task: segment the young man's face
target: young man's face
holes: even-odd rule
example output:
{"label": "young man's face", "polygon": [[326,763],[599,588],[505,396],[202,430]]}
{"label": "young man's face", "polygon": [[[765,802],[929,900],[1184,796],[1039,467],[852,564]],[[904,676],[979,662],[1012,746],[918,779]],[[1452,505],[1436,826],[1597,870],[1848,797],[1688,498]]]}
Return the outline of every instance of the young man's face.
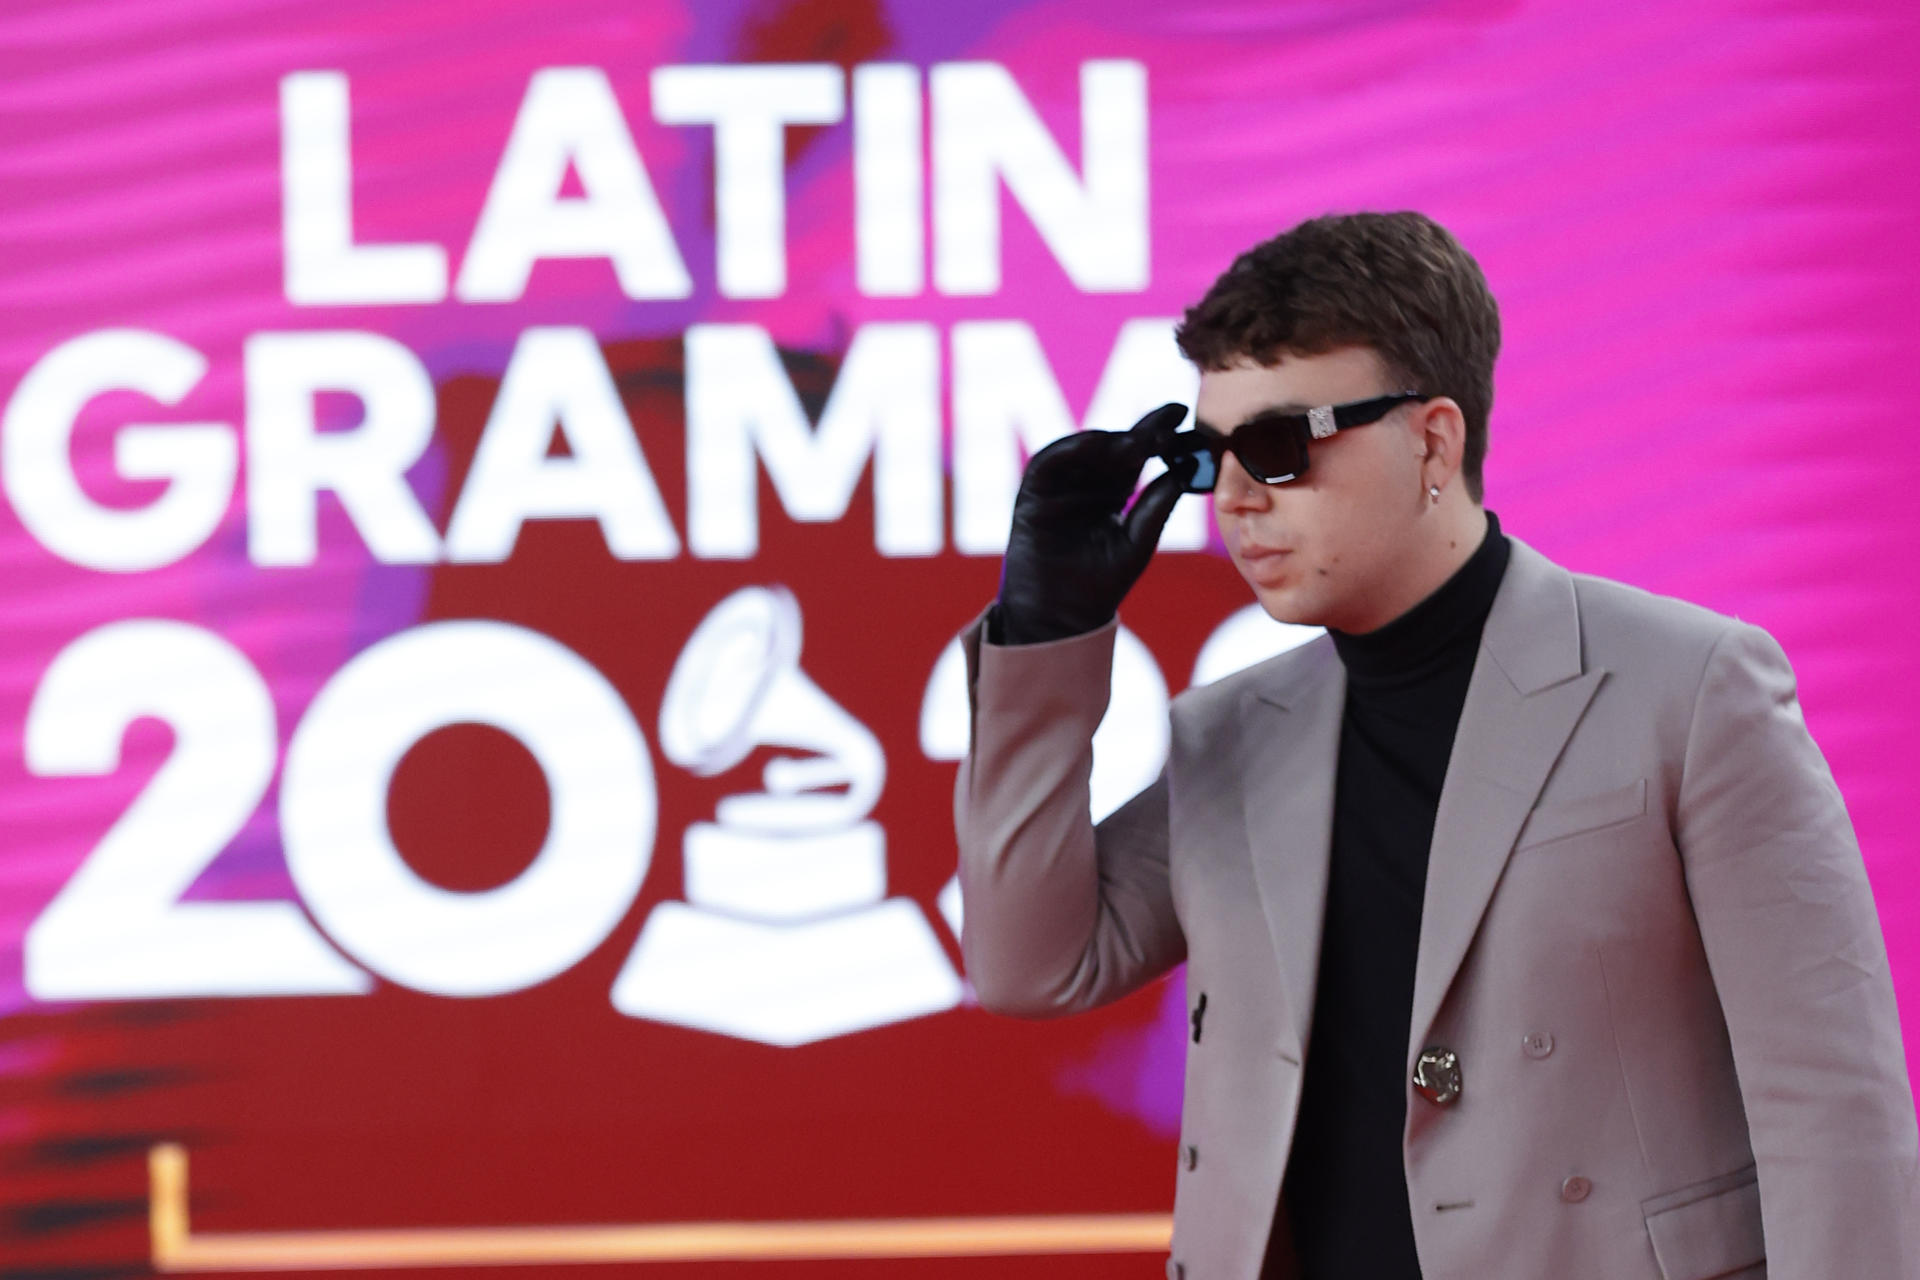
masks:
{"label": "young man's face", "polygon": [[[1253,480],[1230,453],[1224,457],[1214,493],[1214,510],[1228,551],[1266,613],[1279,620],[1363,633],[1391,620],[1398,608],[1382,608],[1402,599],[1408,572],[1419,572],[1416,527],[1427,501],[1420,464],[1428,441],[1419,426],[1423,404],[1414,402],[1397,406],[1377,423],[1342,430],[1309,446],[1309,466],[1304,476],[1274,486]],[[1271,368],[1244,359],[1225,369],[1202,372],[1195,417],[1224,433],[1265,410],[1342,404],[1412,388],[1389,386],[1378,354],[1369,347],[1350,346],[1311,356],[1283,355]]]}

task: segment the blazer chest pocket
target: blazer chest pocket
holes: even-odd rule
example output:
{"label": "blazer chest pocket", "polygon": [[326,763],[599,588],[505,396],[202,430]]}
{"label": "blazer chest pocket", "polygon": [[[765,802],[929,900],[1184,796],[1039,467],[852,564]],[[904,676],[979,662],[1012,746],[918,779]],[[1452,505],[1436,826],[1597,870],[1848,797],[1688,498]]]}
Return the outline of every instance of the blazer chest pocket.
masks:
{"label": "blazer chest pocket", "polygon": [[1664,1280],[1710,1280],[1755,1266],[1766,1259],[1757,1169],[1749,1167],[1644,1202],[1642,1206],[1651,1243]]}
{"label": "blazer chest pocket", "polygon": [[1628,822],[1645,814],[1647,781],[1642,776],[1623,786],[1597,793],[1543,805],[1533,810],[1518,834],[1515,849],[1530,848]]}

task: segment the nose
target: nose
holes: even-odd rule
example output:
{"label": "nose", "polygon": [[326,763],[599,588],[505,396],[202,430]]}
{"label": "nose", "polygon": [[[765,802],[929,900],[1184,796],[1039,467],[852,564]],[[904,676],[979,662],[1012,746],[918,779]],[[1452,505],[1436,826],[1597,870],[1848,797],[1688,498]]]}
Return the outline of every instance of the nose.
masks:
{"label": "nose", "polygon": [[1269,487],[1253,479],[1231,452],[1223,452],[1220,460],[1219,471],[1213,491],[1216,513],[1222,515],[1261,510],[1270,504]]}

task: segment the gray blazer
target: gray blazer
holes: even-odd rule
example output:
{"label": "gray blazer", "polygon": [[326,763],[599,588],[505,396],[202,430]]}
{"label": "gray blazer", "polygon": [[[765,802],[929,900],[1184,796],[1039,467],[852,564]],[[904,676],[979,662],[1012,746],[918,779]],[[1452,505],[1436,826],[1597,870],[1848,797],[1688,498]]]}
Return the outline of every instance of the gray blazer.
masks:
{"label": "gray blazer", "polygon": [[[1456,1052],[1461,1092],[1444,1107],[1410,1089],[1403,1151],[1418,1253],[1427,1280],[1696,1280],[1724,1276],[1841,1280],[1919,1276],[1920,1146],[1884,943],[1853,829],[1829,769],[1804,725],[1788,660],[1766,631],[1694,605],[1564,569],[1518,539],[1483,632],[1437,813],[1424,901],[1406,1073],[1430,1045]],[[1114,629],[1022,648],[986,644],[978,620],[965,634],[974,736],[955,788],[967,971],[985,1007],[1032,1018],[1070,1013],[1115,1000],[1185,961],[1189,1005],[1206,999],[1202,1039],[1188,1044],[1169,1277],[1199,1280],[1257,1277],[1291,1147],[1314,998],[1345,672],[1326,636],[1173,701],[1170,757],[1160,779],[1096,827],[1089,819],[1090,740],[1106,706]]]}

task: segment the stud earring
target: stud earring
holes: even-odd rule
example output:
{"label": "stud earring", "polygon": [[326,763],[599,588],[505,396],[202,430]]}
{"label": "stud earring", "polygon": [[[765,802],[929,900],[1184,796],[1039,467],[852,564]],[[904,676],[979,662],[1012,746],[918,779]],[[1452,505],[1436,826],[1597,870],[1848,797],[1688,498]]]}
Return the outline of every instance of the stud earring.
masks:
{"label": "stud earring", "polygon": [[1430,485],[1428,488],[1428,492],[1431,502],[1437,504],[1440,496],[1440,490],[1438,486]]}

